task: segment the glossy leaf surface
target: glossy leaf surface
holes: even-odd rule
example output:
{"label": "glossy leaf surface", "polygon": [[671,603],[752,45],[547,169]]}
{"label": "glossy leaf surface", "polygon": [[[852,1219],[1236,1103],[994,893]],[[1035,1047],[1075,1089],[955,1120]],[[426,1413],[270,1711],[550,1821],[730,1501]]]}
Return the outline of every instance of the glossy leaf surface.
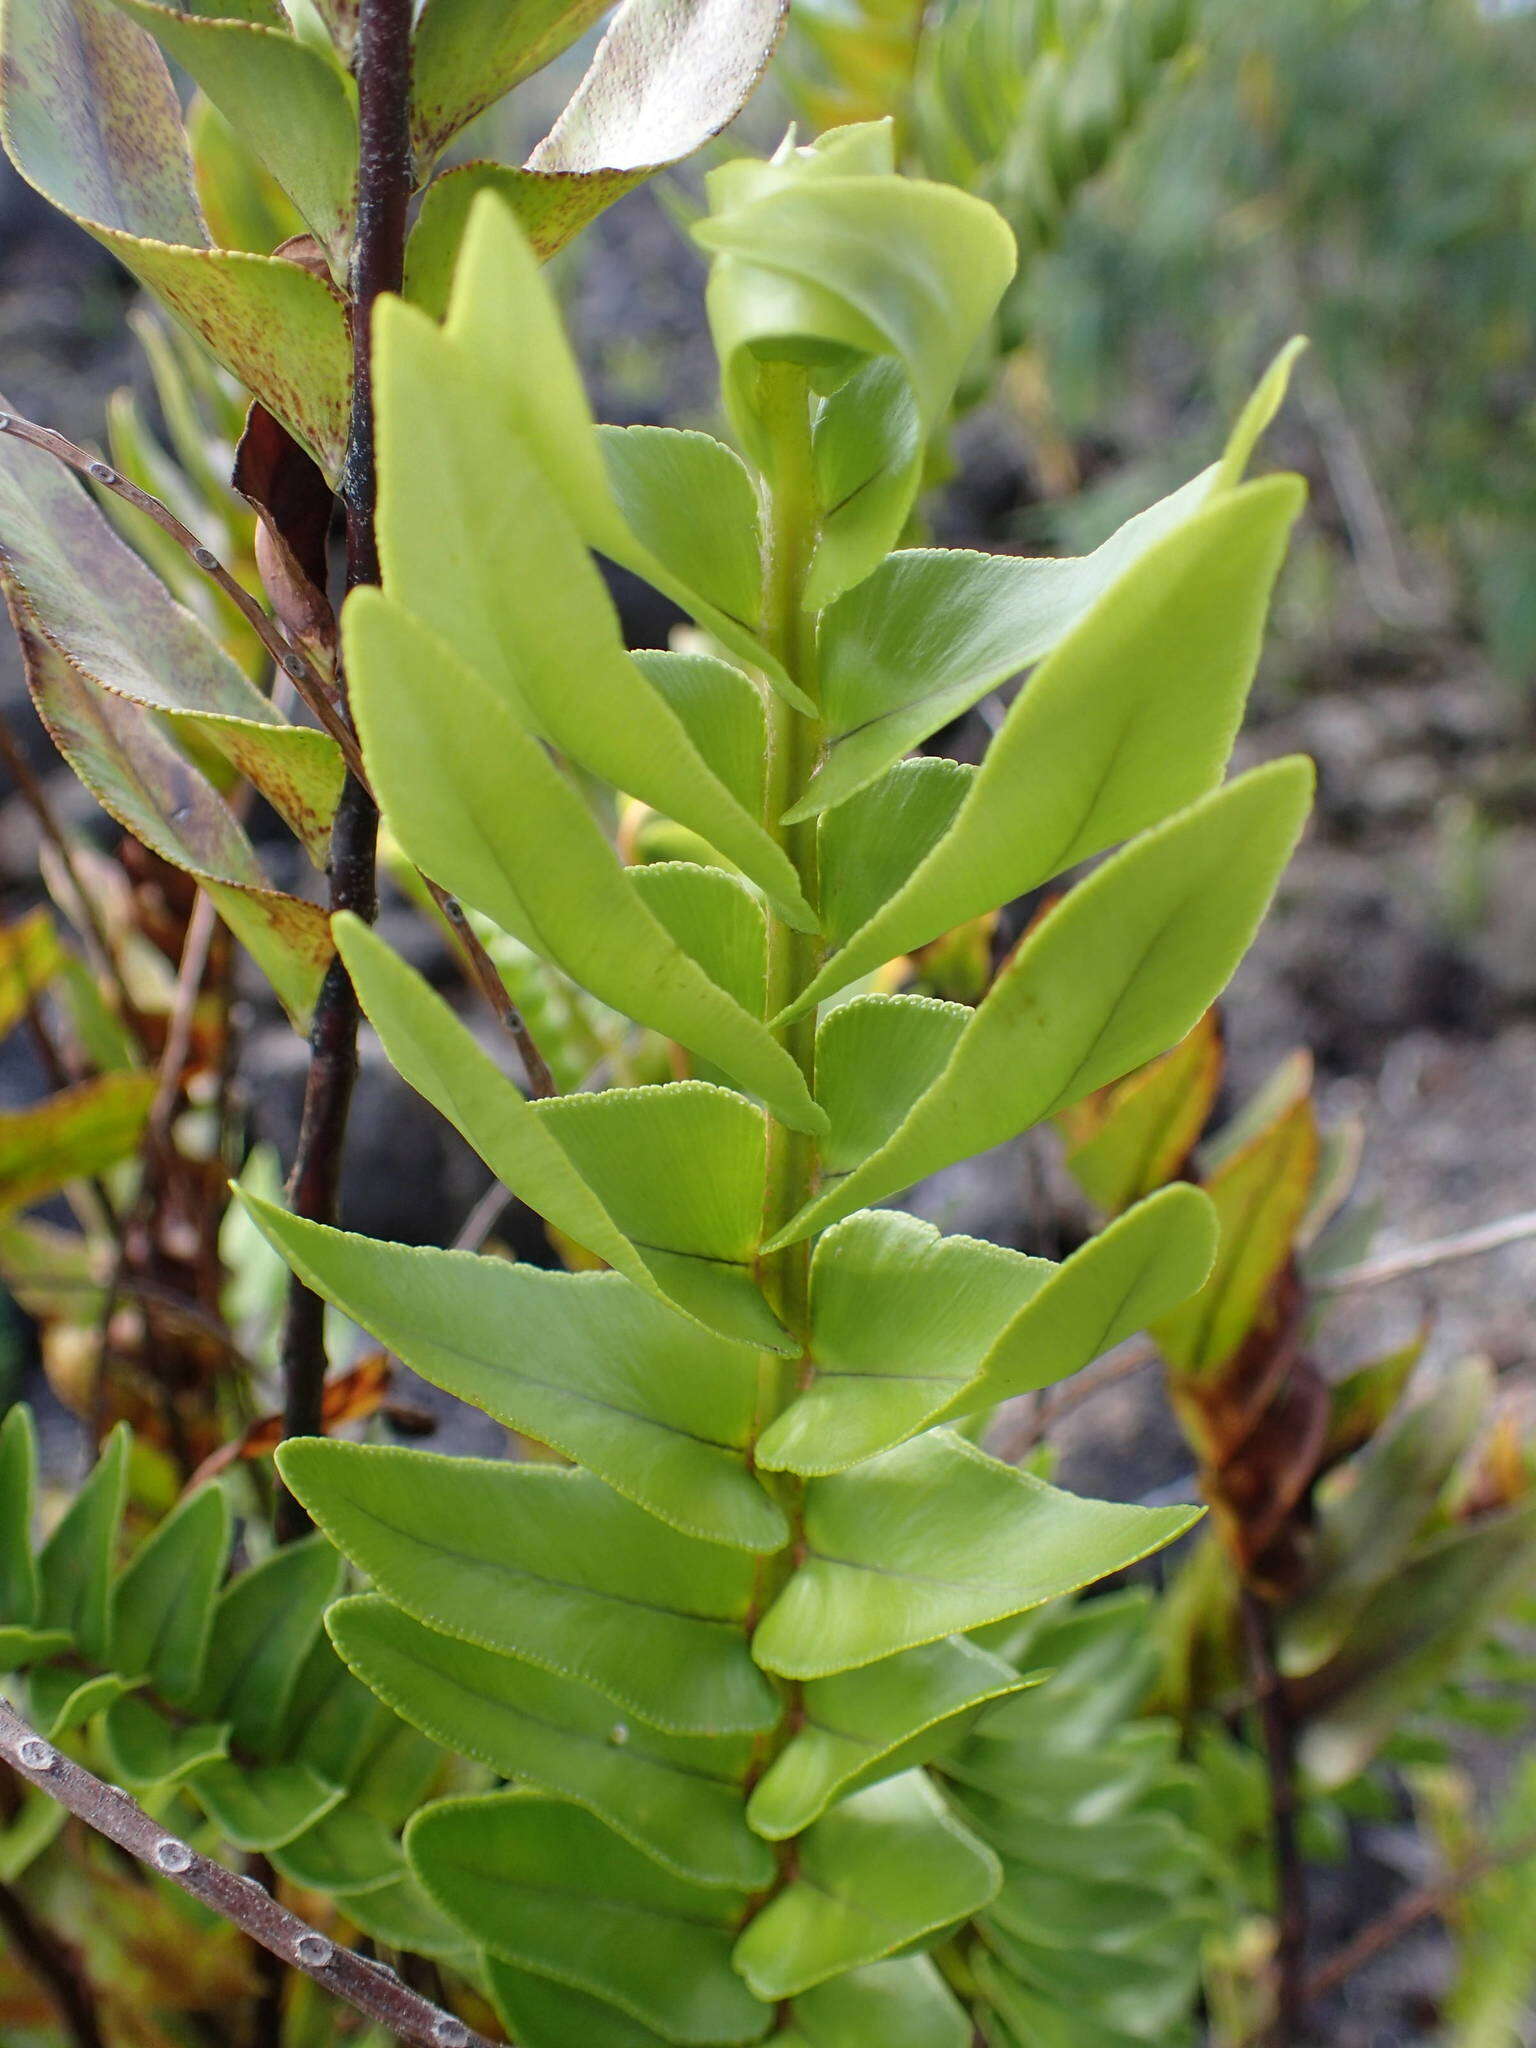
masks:
{"label": "glossy leaf surface", "polygon": [[[813,922],[786,854],[706,769],[672,711],[625,652],[610,599],[578,530],[551,496],[533,445],[508,427],[498,433],[493,380],[468,377],[452,342],[415,310],[395,304],[380,315],[377,373],[382,396],[412,421],[409,435],[385,435],[380,460],[380,548],[390,600],[436,637],[503,702],[522,726],[627,793],[642,798],[712,841],[783,902],[787,914],[807,927]],[[360,639],[349,633],[349,654],[357,666],[394,673],[381,656],[377,630]],[[430,440],[436,458],[424,477],[418,458],[419,436]],[[523,573],[510,579],[497,566],[516,555]],[[585,678],[580,702],[569,693],[572,672]],[[370,594],[365,610],[374,615],[384,602]]]}
{"label": "glossy leaf surface", "polygon": [[620,1834],[674,1871],[702,1883],[757,1888],[772,1879],[772,1855],[748,1830],[740,1791],[750,1747],[744,1738],[668,1736],[644,1724],[621,1720],[610,1697],[524,1661],[438,1635],[376,1596],[346,1601],[332,1610],[329,1625],[340,1654],[397,1713],[450,1748],[476,1758],[504,1775],[585,1806]]}
{"label": "glossy leaf surface", "polygon": [[948,1430],[935,1430],[841,1475],[810,1481],[805,1499],[806,1558],[755,1632],[753,1654],[765,1670],[805,1680],[856,1669],[909,1648],[1028,1609],[1124,1567],[1173,1538],[1199,1516],[1194,1508],[1145,1509],[1079,1499],[996,1461]]}
{"label": "glossy leaf surface", "polygon": [[[358,721],[371,771],[402,844],[426,873],[489,914],[604,1000],[708,1057],[802,1128],[815,1129],[821,1121],[796,1067],[760,1024],[717,987],[645,910],[577,791],[487,687],[455,662],[448,649],[385,598],[365,590],[348,602],[343,629]],[[434,716],[419,687],[423,675],[433,675],[450,705],[448,716]]]}
{"label": "glossy leaf surface", "polygon": [[559,1139],[559,1125],[541,1117],[479,1047],[471,1033],[424,981],[357,920],[337,919],[338,942],[365,1009],[400,1074],[460,1130],[501,1181],[579,1243],[645,1290],[724,1334],[779,1350],[790,1345],[752,1281],[726,1264],[681,1257],[630,1240]]}
{"label": "glossy leaf surface", "polygon": [[743,1901],[742,1894],[697,1886],[665,1872],[582,1810],[535,1796],[513,1793],[485,1799],[444,1802],[417,1817],[406,1837],[412,1865],[435,1898],[497,1956],[603,1999],[675,2042],[728,2044],[756,2040],[767,2030],[771,2017],[731,1968],[731,1924]]}
{"label": "glossy leaf surface", "polygon": [[786,1532],[783,1516],[748,1472],[745,1459],[756,1399],[756,1361],[749,1352],[681,1321],[618,1274],[558,1274],[465,1253],[384,1244],[308,1223],[246,1197],[257,1224],[295,1270],[425,1378],[511,1427],[579,1460],[599,1477],[680,1530],[758,1551],[776,1548]]}
{"label": "glossy leaf surface", "polygon": [[171,1702],[187,1702],[198,1692],[202,1678],[215,1594],[225,1575],[230,1534],[228,1501],[218,1489],[207,1488],[188,1497],[140,1548],[113,1588],[110,1658],[115,1668],[131,1676],[146,1675]]}
{"label": "glossy leaf surface", "polygon": [[[1190,487],[1128,523],[1093,555],[1079,559],[1033,559],[933,549],[898,553],[828,610],[824,628],[825,703],[832,751],[794,815],[809,816],[837,805],[1000,684],[1061,646],[1062,657],[1030,685],[1036,700],[1005,724],[986,790],[1019,754],[1052,750],[1051,810],[1015,828],[1016,846],[994,845],[991,857],[1032,875],[1025,888],[1150,822],[1211,786],[1225,764],[1254,667],[1264,609],[1302,493],[1299,480],[1280,477],[1249,485],[1190,517]],[[1127,664],[1121,651],[1134,637],[1143,665]],[[1097,604],[1110,594],[1095,633],[1085,630]],[[1166,740],[1175,731],[1186,741],[1175,763]],[[1154,676],[1144,665],[1162,643]],[[1120,689],[1095,680],[1114,673]]]}
{"label": "glossy leaf surface", "polygon": [[129,1436],[121,1424],[108,1439],[92,1471],[37,1557],[40,1588],[39,1619],[43,1626],[66,1630],[98,1665],[107,1663],[111,1621],[111,1584],[116,1561],[116,1548],[126,1495]]}
{"label": "glossy leaf surface", "polygon": [[950,1062],[886,1145],[832,1191],[814,1200],[774,1242],[790,1242],[966,1154],[989,1148],[1149,1058],[1182,1036],[1225,984],[1256,929],[1305,820],[1313,782],[1309,764],[1294,758],[1255,770],[1130,845],[1070,894],[1021,944],[958,1042]]}
{"label": "glossy leaf surface", "polygon": [[804,1722],[755,1787],[747,1811],[754,1829],[773,1840],[798,1834],[848,1791],[923,1763],[951,1743],[962,1726],[983,1704],[1020,1689],[1027,1682],[1012,1668],[961,1637],[951,1637],[847,1674],[810,1681],[803,1690]]}
{"label": "glossy leaf surface", "polygon": [[756,362],[785,349],[847,373],[866,358],[893,358],[909,393],[917,431],[883,431],[892,411],[888,389],[871,406],[856,379],[829,397],[817,426],[816,456],[829,506],[807,595],[819,607],[870,572],[897,539],[916,490],[924,437],[948,401],[970,345],[997,303],[1013,265],[1012,240],[996,213],[957,190],[893,177],[890,131],[878,125],[843,130],[801,151],[787,145],[769,166],[745,162],[724,166],[710,178],[711,212],[693,234],[716,257],[708,303],[731,421],[749,453],[761,464],[768,451],[757,403]]}
{"label": "glossy leaf surface", "polygon": [[996,1893],[1003,1873],[993,1855],[951,1817],[924,1774],[915,1771],[852,1796],[807,1830],[802,1842],[800,1874],[758,1914],[736,1945],[734,1963],[758,1997],[766,2001],[788,1998],[903,1948],[938,1929],[966,1919]]}
{"label": "glossy leaf surface", "polygon": [[390,1600],[438,1631],[516,1655],[597,1688],[658,1725],[684,1734],[755,1729],[772,1721],[772,1692],[748,1656],[741,1628],[751,1594],[752,1564],[748,1555],[672,1532],[584,1472],[439,1458],[427,1453],[296,1439],[279,1454],[283,1475],[326,1531]]}
{"label": "glossy leaf surface", "polygon": [[[564,334],[558,308],[527,237],[506,207],[488,194],[473,206],[445,322],[445,333],[457,345],[464,371],[478,379],[494,364],[493,396],[497,413],[535,456],[549,492],[563,505],[588,546],[634,572],[677,603],[736,656],[765,674],[781,695],[809,710],[809,699],[786,677],[781,663],[761,643],[674,574],[627,526],[610,483],[580,373]],[[521,347],[511,356],[499,343],[511,326],[520,334]]]}
{"label": "glossy leaf surface", "polygon": [[851,1217],[828,1232],[817,1245],[811,1273],[811,1350],[816,1376],[765,1430],[756,1455],[764,1469],[820,1474],[836,1472],[889,1448],[933,1419],[974,1376],[997,1337],[1054,1270],[1049,1263],[966,1237],[942,1236],[933,1226],[896,1212],[872,1211]]}
{"label": "glossy leaf surface", "polygon": [[882,1210],[856,1215],[828,1232],[817,1246],[812,1268],[812,1354],[816,1376],[770,1425],[758,1446],[758,1465],[810,1474],[832,1473],[885,1450],[933,1422],[965,1415],[1066,1378],[1194,1292],[1210,1268],[1217,1238],[1209,1204],[1196,1189],[1166,1189],[1092,1239],[1059,1266],[962,1237],[946,1236],[914,1218]]}

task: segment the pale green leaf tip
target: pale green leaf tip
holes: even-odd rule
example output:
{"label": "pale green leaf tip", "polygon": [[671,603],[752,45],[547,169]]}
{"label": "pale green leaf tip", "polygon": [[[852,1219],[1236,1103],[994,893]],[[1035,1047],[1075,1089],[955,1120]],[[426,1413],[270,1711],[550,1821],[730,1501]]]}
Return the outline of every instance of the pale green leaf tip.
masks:
{"label": "pale green leaf tip", "polygon": [[538,278],[541,266],[514,206],[501,194],[487,186],[475,194],[468,210],[455,276],[454,291],[460,290],[460,280],[469,280],[480,260],[510,263],[527,277]]}
{"label": "pale green leaf tip", "polygon": [[1307,336],[1297,335],[1288,340],[1274,358],[1239,415],[1219,463],[1215,487],[1218,491],[1232,488],[1242,479],[1260,437],[1276,416],[1287,394],[1295,363],[1309,345]]}
{"label": "pale green leaf tip", "polygon": [[1316,789],[1316,767],[1311,757],[1299,754],[1284,755],[1251,771],[1249,777],[1263,777],[1278,783],[1294,783],[1297,798],[1309,808]]}
{"label": "pale green leaf tip", "polygon": [[810,791],[781,815],[781,825],[792,826],[809,822],[819,814],[823,807],[820,797],[815,791]]}
{"label": "pale green leaf tip", "polygon": [[333,914],[330,921],[332,934],[338,950],[350,968],[352,955],[370,949],[370,940],[377,949],[382,944],[366,923],[353,912],[344,910]]}
{"label": "pale green leaf tip", "polygon": [[813,1136],[824,1137],[830,1134],[831,1127],[830,1120],[825,1110],[807,1092],[804,1106],[798,1119],[793,1127]]}
{"label": "pale green leaf tip", "polygon": [[760,1248],[762,1254],[771,1255],[797,1242],[814,1228],[814,1216],[822,1198],[818,1197],[807,1205],[772,1237],[764,1242]]}
{"label": "pale green leaf tip", "polygon": [[294,1220],[290,1212],[267,1198],[241,1186],[238,1182],[231,1180],[226,1183],[232,1200],[242,1209],[268,1242],[278,1249],[282,1223]]}
{"label": "pale green leaf tip", "polygon": [[784,921],[800,932],[812,936],[819,935],[821,928],[820,921],[805,896],[797,891],[791,894],[775,895],[773,899],[774,906]]}
{"label": "pale green leaf tip", "polygon": [[1204,1189],[1190,1182],[1180,1181],[1157,1190],[1129,1209],[1125,1214],[1147,1213],[1157,1208],[1165,1212],[1175,1209],[1187,1210],[1191,1225],[1199,1228],[1208,1245],[1206,1272],[1200,1284],[1207,1278],[1219,1244],[1220,1224],[1215,1204]]}
{"label": "pale green leaf tip", "polygon": [[776,1016],[769,1020],[767,1028],[772,1032],[777,1032],[798,1019],[819,999],[816,993],[820,979],[819,975],[816,982],[809,985],[807,989]]}
{"label": "pale green leaf tip", "polygon": [[325,1439],[309,1437],[293,1437],[278,1445],[274,1454],[276,1469],[287,1487],[313,1515],[315,1510],[312,1502],[306,1498],[304,1487],[301,1482],[306,1464],[314,1450],[325,1443]]}

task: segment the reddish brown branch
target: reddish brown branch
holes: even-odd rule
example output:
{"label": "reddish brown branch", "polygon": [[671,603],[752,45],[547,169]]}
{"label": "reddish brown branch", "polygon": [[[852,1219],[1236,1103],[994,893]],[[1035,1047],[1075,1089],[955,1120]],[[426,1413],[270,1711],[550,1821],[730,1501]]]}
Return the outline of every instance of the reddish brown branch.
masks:
{"label": "reddish brown branch", "polygon": [[547,1064],[506,984],[457,899],[425,876],[423,880],[462,954],[466,971],[518,1048],[531,1095],[544,1100],[560,1092]]}

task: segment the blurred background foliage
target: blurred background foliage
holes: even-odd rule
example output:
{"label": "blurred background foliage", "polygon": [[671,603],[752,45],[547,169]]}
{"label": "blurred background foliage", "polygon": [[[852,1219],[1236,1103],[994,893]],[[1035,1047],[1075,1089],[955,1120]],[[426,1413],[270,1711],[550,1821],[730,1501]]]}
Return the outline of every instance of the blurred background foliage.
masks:
{"label": "blurred background foliage", "polygon": [[[1308,333],[1314,352],[1291,429],[1318,493],[1308,542],[1292,566],[1281,624],[1308,649],[1344,637],[1467,634],[1484,641],[1501,676],[1514,688],[1536,681],[1536,581],[1532,577],[1536,444],[1536,163],[1528,118],[1536,88],[1536,12],[1466,0],[1289,0],[1275,7],[1202,0],[1199,9],[1123,9],[1178,47],[1106,174],[1082,193],[1070,227],[1029,266],[1015,317],[1025,354],[1002,373],[1027,426],[1037,489],[1049,501],[1085,486],[1069,511],[1021,509],[1020,538],[1075,547],[1097,540],[1130,507],[1167,488],[1236,408],[1256,362],[1291,332]],[[1015,200],[1009,210],[1039,242],[1031,214]],[[1142,86],[1154,68],[1150,50],[1133,77]]]}

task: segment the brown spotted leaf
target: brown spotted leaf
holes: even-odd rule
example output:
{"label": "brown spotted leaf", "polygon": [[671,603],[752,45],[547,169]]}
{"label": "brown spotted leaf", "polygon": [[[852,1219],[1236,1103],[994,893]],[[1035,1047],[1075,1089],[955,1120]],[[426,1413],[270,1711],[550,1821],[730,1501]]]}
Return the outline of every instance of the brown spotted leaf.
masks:
{"label": "brown spotted leaf", "polygon": [[12,607],[29,684],[38,712],[66,760],[108,813],[151,850],[201,883],[227,924],[263,970],[296,1026],[306,1026],[331,950],[328,922],[320,906],[272,890],[240,823],[204,775],[174,747],[144,708],[89,681],[33,626],[20,605]]}
{"label": "brown spotted leaf", "polygon": [[0,436],[0,569],[35,627],[90,681],[210,743],[244,774],[290,825],[318,861],[324,861],[327,833],[344,774],[338,751],[328,735],[289,725],[203,626],[178,603],[122,539],[72,473],[49,453],[11,436]]}
{"label": "brown spotted leaf", "polygon": [[651,174],[646,170],[601,170],[587,173],[538,171],[478,160],[446,171],[429,186],[408,244],[405,295],[439,318],[445,313],[456,258],[473,201],[486,189],[498,193],[514,211],[540,260],[547,260],[574,238],[596,215]]}
{"label": "brown spotted leaf", "polygon": [[151,36],[105,0],[6,0],[0,90],[0,133],[17,170],[42,195],[95,236],[200,337],[227,368],[290,427],[330,475],[337,473],[345,446],[350,382],[350,349],[341,299],[324,281],[276,258],[212,248],[196,196],[179,105],[164,59]]}
{"label": "brown spotted leaf", "polygon": [[168,56],[196,81],[287,195],[344,275],[354,219],[358,152],[357,119],[341,66],[330,51],[295,36],[288,26],[219,18],[162,4],[160,0],[114,0],[116,4],[153,35]]}
{"label": "brown spotted leaf", "polygon": [[412,138],[418,164],[424,176],[450,137],[521,81],[546,66],[607,11],[613,0],[503,0],[426,0],[418,18],[413,49]]}
{"label": "brown spotted leaf", "polygon": [[[444,174],[429,189],[408,250],[407,294],[438,314],[444,308],[455,256],[473,198],[483,189],[494,189],[509,202],[541,258],[554,254],[603,209],[654,172],[692,153],[735,118],[759,80],[782,32],[788,0],[625,0],[601,41],[585,76],[555,124],[521,167],[475,162]],[[430,0],[418,33],[418,101],[424,42],[435,2]],[[488,7],[493,0],[434,0],[440,10]],[[495,10],[510,25],[524,19],[519,10],[505,11]],[[582,26],[604,10],[587,4]]]}
{"label": "brown spotted leaf", "polygon": [[334,45],[344,58],[350,58],[355,42],[360,12],[360,0],[316,0],[317,10],[330,34]]}

